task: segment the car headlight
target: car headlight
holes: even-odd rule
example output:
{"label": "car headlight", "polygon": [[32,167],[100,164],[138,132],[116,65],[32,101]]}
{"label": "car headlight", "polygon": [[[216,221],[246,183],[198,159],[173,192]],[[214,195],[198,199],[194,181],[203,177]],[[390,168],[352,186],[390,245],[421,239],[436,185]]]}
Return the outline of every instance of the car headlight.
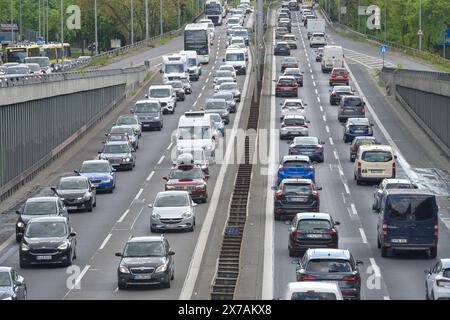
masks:
{"label": "car headlight", "polygon": [[111,178],[107,178],[103,180],[105,183],[111,183],[112,181],[112,179]]}
{"label": "car headlight", "polygon": [[130,272],[128,268],[129,267],[124,266],[120,266],[119,269],[119,271],[120,273],[129,274]]}
{"label": "car headlight", "polygon": [[159,219],[161,216],[158,214],[153,212],[151,216],[153,217],[151,218]]}
{"label": "car headlight", "polygon": [[175,190],[175,186],[166,186],[166,190]]}
{"label": "car headlight", "polygon": [[91,198],[91,194],[87,192],[83,197],[82,200],[90,200]]}
{"label": "car headlight", "polygon": [[124,157],[123,162],[130,162],[130,158],[125,158]]}
{"label": "car headlight", "polygon": [[18,222],[17,225],[18,228],[24,228],[25,226],[26,225],[22,222]]}
{"label": "car headlight", "polygon": [[56,248],[59,250],[67,250],[69,248],[70,244],[70,242],[68,241],[66,241],[64,242]]}
{"label": "car headlight", "polygon": [[30,246],[25,243],[22,243],[21,247],[21,251],[27,252],[28,251],[31,249]]}
{"label": "car headlight", "polygon": [[209,145],[204,148],[208,151],[210,151],[214,148],[210,145]]}
{"label": "car headlight", "polygon": [[159,115],[158,117],[154,117],[154,120],[159,121],[160,119]]}
{"label": "car headlight", "polygon": [[224,113],[222,113],[221,116],[224,117],[228,116],[228,112]]}
{"label": "car headlight", "polygon": [[156,269],[156,271],[154,272],[158,273],[165,272],[167,269],[168,265],[165,264],[160,266]]}
{"label": "car headlight", "polygon": [[194,188],[197,190],[204,190],[206,187],[206,185],[202,184],[203,185],[198,185]]}
{"label": "car headlight", "polygon": [[192,212],[188,211],[182,214],[182,218],[190,218],[192,216]]}

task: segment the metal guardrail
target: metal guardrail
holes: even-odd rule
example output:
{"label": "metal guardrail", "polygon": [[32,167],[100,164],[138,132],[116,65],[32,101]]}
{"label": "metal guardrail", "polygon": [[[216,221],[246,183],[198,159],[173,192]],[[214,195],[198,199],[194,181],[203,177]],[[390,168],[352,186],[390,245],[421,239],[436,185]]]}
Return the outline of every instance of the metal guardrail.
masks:
{"label": "metal guardrail", "polygon": [[433,80],[446,81],[450,82],[450,73],[440,72],[426,71],[416,70],[404,69],[400,69],[384,67],[382,70],[383,73],[388,73],[393,74],[404,75],[410,77],[412,77],[418,79],[426,79]]}
{"label": "metal guardrail", "polygon": [[141,72],[146,70],[144,66],[137,67],[133,67],[121,69],[103,70],[96,70],[82,71],[72,72],[56,73],[35,75],[15,77],[0,78],[0,88],[6,88],[43,83],[60,82],[58,81],[72,80],[96,77],[101,76],[107,76],[132,73]]}

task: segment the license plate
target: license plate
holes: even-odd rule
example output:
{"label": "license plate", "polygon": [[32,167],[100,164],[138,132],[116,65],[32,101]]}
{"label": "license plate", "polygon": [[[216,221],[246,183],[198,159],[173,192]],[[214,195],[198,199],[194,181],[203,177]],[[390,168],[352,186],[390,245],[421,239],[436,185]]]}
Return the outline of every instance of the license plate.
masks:
{"label": "license plate", "polygon": [[291,197],[287,199],[289,200],[287,201],[296,202],[306,202],[306,199],[299,197]]}
{"label": "license plate", "polygon": [[307,238],[311,238],[318,239],[316,238],[321,238],[324,236],[321,234],[307,234]]}
{"label": "license plate", "polygon": [[150,127],[150,124],[143,124],[143,127]]}
{"label": "license plate", "polygon": [[70,206],[72,207],[67,207],[67,210],[75,210],[79,208],[75,206]]}
{"label": "license plate", "polygon": [[384,171],[382,170],[371,170],[372,173],[381,173]]}
{"label": "license plate", "polygon": [[96,184],[92,184],[94,188],[95,186],[95,188],[99,187],[99,184],[98,183]]}
{"label": "license plate", "polygon": [[294,135],[299,133],[299,131],[291,131],[288,133]]}
{"label": "license plate", "polygon": [[136,275],[133,277],[137,280],[144,280],[151,279],[152,277],[152,275],[149,275],[145,274],[143,275]]}
{"label": "license plate", "polygon": [[358,133],[364,133],[364,131],[362,130],[356,130],[353,132]]}
{"label": "license plate", "polygon": [[394,243],[407,243],[407,239],[391,239],[391,242]]}
{"label": "license plate", "polygon": [[52,256],[38,256],[37,255],[36,260],[52,260]]}

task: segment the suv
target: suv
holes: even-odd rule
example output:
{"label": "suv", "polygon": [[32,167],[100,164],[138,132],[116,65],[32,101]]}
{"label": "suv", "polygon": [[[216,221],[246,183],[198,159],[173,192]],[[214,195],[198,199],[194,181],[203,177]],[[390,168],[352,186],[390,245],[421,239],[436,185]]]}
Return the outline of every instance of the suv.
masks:
{"label": "suv", "polygon": [[155,99],[159,101],[164,113],[169,113],[174,114],[176,107],[176,93],[171,85],[153,85],[149,87],[148,95],[146,95],[146,99]]}
{"label": "suv", "polygon": [[296,79],[292,76],[280,76],[277,83],[276,84],[276,90],[275,95],[276,97],[285,96],[292,96],[297,98],[298,96],[298,84]]}
{"label": "suv", "polygon": [[318,212],[320,207],[320,199],[318,191],[323,189],[316,186],[311,179],[305,179],[289,178],[283,180],[278,187],[276,185],[272,188],[275,192],[274,207],[275,213],[274,211],[275,220],[282,220],[282,218],[291,218],[300,212]]}
{"label": "suv", "polygon": [[118,288],[121,290],[125,289],[130,285],[144,285],[161,284],[166,288],[170,288],[171,282],[174,278],[174,253],[171,249],[169,242],[164,236],[147,236],[145,237],[131,237],[127,242],[123,251],[115,254],[117,257],[121,257],[117,271],[118,279]]}
{"label": "suv", "polygon": [[134,114],[138,116],[142,124],[142,130],[155,128],[159,131],[161,131],[163,127],[163,114],[159,100],[141,100],[137,101],[135,105],[131,111]]}
{"label": "suv", "polygon": [[80,176],[76,176],[74,177],[62,177],[56,187],[52,189],[56,196],[60,197],[61,199],[67,207],[67,210],[75,210],[84,209],[89,212],[93,212],[93,207],[96,207],[96,189],[92,185],[88,178]]}
{"label": "suv", "polygon": [[329,90],[330,94],[330,104],[333,105],[339,105],[342,96],[354,95],[355,93],[353,89],[349,86],[334,86],[332,90]]}
{"label": "suv", "polygon": [[344,299],[354,299],[359,300],[361,291],[361,276],[358,268],[363,262],[359,260],[355,260],[349,250],[333,249],[308,249],[296,268],[296,275],[297,281],[330,281],[337,282]]}
{"label": "suv", "polygon": [[371,124],[367,118],[349,118],[346,123],[344,127],[344,131],[343,136],[344,143],[347,143],[352,142],[355,137],[360,136],[373,136],[373,124]]}
{"label": "suv", "polygon": [[126,142],[110,142],[106,144],[105,143],[103,151],[99,151],[99,160],[108,160],[114,169],[115,168],[132,170],[136,165],[136,152],[134,148],[130,144]]}
{"label": "suv", "polygon": [[290,56],[291,52],[290,47],[287,42],[278,42],[275,47],[274,50],[274,55],[283,55]]}
{"label": "suv", "polygon": [[337,83],[338,84],[345,84],[347,87],[349,84],[349,72],[344,68],[333,68],[329,77],[329,85],[332,86]]}
{"label": "suv", "polygon": [[63,202],[60,198],[56,197],[37,197],[33,198],[29,198],[21,210],[17,210],[16,212],[19,216],[19,217],[16,223],[16,241],[19,242],[21,241],[28,223],[33,219],[38,217],[53,216],[68,217],[68,212]]}
{"label": "suv", "polygon": [[338,231],[335,226],[341,225],[339,221],[334,221],[330,214],[326,213],[312,213],[307,212],[303,213],[297,213],[295,217],[293,218],[291,226],[289,230],[289,240],[288,244],[289,256],[295,256],[296,254],[300,254],[310,248],[333,248],[337,249],[339,240]]}
{"label": "suv", "polygon": [[313,33],[310,38],[310,46],[311,48],[316,47],[322,47],[326,45],[327,44],[325,34],[323,33]]}
{"label": "suv", "polygon": [[350,118],[365,118],[365,103],[362,97],[358,96],[343,96],[340,102],[338,112],[338,121],[343,122]]}

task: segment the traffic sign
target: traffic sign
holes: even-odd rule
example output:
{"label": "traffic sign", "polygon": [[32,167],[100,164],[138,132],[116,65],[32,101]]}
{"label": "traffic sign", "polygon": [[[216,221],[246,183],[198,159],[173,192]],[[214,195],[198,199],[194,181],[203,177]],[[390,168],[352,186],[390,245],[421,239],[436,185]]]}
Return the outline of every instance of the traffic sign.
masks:
{"label": "traffic sign", "polygon": [[379,48],[380,52],[383,54],[387,53],[388,49],[388,46],[385,44],[381,44]]}
{"label": "traffic sign", "polygon": [[446,37],[450,37],[450,27],[446,29]]}
{"label": "traffic sign", "polygon": [[422,36],[423,34],[423,32],[420,28],[417,33],[418,36]]}

